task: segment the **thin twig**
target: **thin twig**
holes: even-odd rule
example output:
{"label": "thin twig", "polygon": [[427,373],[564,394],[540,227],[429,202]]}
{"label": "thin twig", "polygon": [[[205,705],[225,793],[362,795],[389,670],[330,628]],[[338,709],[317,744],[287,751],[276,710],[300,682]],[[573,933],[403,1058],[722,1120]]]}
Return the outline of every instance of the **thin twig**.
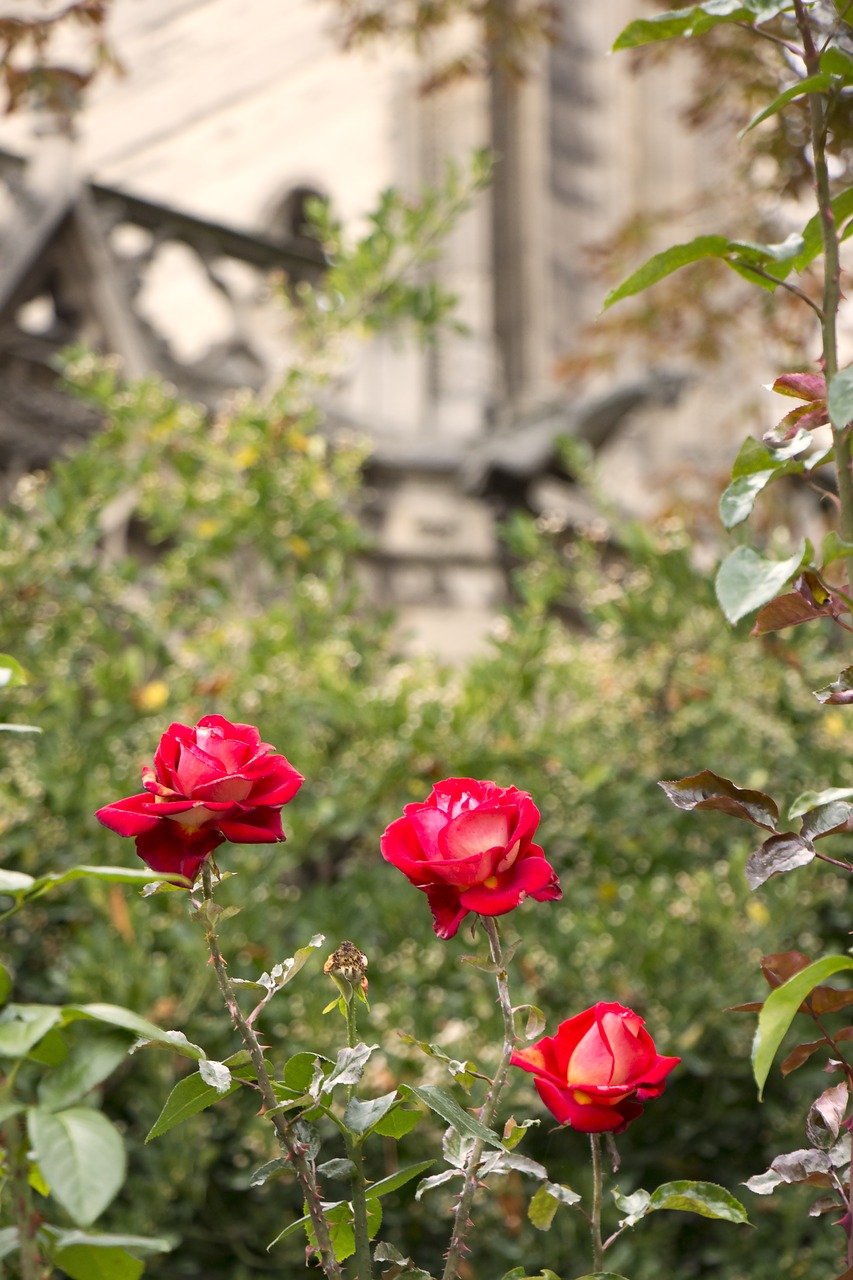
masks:
{"label": "thin twig", "polygon": [[[223,1000],[250,1056],[265,1109],[269,1114],[279,1143],[297,1175],[317,1242],[317,1251],[327,1280],[343,1280],[343,1273],[332,1246],[328,1222],[325,1216],[313,1165],[307,1158],[304,1146],[291,1134],[289,1125],[282,1113],[276,1110],[278,1103],[264,1059],[263,1049],[255,1032],[240,1008],[230,979],[211,915],[206,922],[205,934],[212,963]],[[204,902],[213,904],[212,875],[209,862],[202,867],[202,889]]]}
{"label": "thin twig", "polygon": [[[480,922],[488,938],[492,960],[497,967],[496,980],[504,1027],[504,1042],[501,1058],[485,1099],[477,1114],[481,1123],[490,1127],[496,1113],[500,1096],[506,1083],[511,1057],[517,1042],[512,1006],[510,1001],[507,972],[497,925],[492,917],[480,917]],[[463,1186],[458,1201],[442,1280],[452,1280],[459,1275],[459,1265],[468,1251],[464,1239],[471,1224],[469,1215],[478,1183],[477,1170],[484,1146],[483,1140],[475,1138],[464,1166]]]}

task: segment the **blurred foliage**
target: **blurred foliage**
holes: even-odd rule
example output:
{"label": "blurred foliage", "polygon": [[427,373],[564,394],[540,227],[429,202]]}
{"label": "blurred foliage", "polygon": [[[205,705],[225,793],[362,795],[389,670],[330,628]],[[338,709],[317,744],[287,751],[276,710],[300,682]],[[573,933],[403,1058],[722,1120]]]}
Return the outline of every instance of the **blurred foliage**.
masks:
{"label": "blurred foliage", "polygon": [[[0,85],[6,115],[33,106],[49,111],[69,132],[83,96],[94,78],[106,67],[120,73],[121,68],[106,37],[105,30],[112,0],[53,0],[37,9],[20,7],[19,12],[0,14]],[[85,37],[74,42],[74,35],[83,32]]]}
{"label": "blurred foliage", "polygon": [[[110,363],[77,353],[68,378],[106,417],[105,431],[47,475],[23,478],[0,518],[0,647],[25,663],[32,683],[7,692],[9,717],[40,724],[42,736],[8,735],[0,780],[4,859],[31,875],[76,863],[132,862],[134,849],[96,824],[94,809],[131,790],[169,720],[193,722],[209,711],[254,723],[308,778],[286,815],[287,845],[225,851],[221,900],[242,905],[222,936],[234,976],[254,977],[323,931],[331,948],[349,937],[370,956],[372,1014],[363,1034],[384,1041],[366,1084],[381,1093],[396,1079],[448,1081],[441,1067],[395,1037],[397,1029],[490,1067],[501,1033],[490,982],[458,962],[469,940],[436,941],[425,901],[378,857],[378,836],[404,805],[450,774],[479,776],[529,789],[542,811],[541,841],[563,880],[563,904],[525,904],[511,920],[525,938],[514,965],[514,997],[544,1008],[550,1027],[598,999],[617,999],[643,1013],[660,1049],[685,1059],[666,1094],[622,1139],[621,1190],[675,1178],[714,1179],[736,1190],[789,1136],[805,1079],[774,1080],[763,1108],[756,1107],[748,1064],[751,1018],[721,1010],[764,992],[757,961],[764,952],[846,945],[841,881],[814,868],[748,896],[742,873],[750,839],[714,817],[700,825],[671,809],[653,782],[701,764],[723,767],[747,784],[798,794],[805,770],[828,785],[853,784],[853,764],[839,753],[843,711],[812,717],[806,676],[829,658],[822,633],[743,647],[722,629],[710,584],[693,566],[681,528],[624,529],[618,546],[553,539],[522,515],[506,528],[516,599],[483,655],[462,671],[400,656],[390,619],[378,613],[357,586],[365,542],[356,518],[361,453],[356,443],[331,447],[316,429],[303,382],[294,377],[266,404],[238,395],[212,419],[153,380],[125,386]],[[252,1170],[274,1154],[271,1135],[237,1096],[146,1147],[141,1145],[182,1065],[166,1054],[138,1053],[106,1086],[105,1109],[128,1135],[132,1173],[105,1221],[106,1229],[180,1235],[180,1248],[151,1275],[248,1277],[301,1264],[295,1236],[266,1255],[265,1246],[299,1207],[285,1181],[248,1190]],[[182,893],[139,901],[116,886],[96,885],[43,900],[15,918],[3,943],[18,999],[109,999],[186,1033],[218,1058],[235,1048]],[[638,1280],[669,1274],[763,1280],[832,1266],[833,1242],[812,1243],[786,1203],[749,1205],[759,1230],[742,1234],[662,1213],[613,1251],[612,1266]],[[525,1222],[530,1189],[511,1178],[481,1202],[477,1275],[490,1276],[531,1258],[567,1277],[587,1248],[580,1221],[563,1209],[547,1237]],[[329,1052],[340,1041],[339,1019],[319,1016],[331,993],[312,963],[263,1016],[274,1062],[303,1047]],[[412,1204],[409,1188],[387,1199],[384,1234],[429,1265],[446,1245],[447,1202],[441,1189]],[[584,1138],[549,1131],[547,1117],[521,1147],[570,1186],[587,1160]],[[405,1162],[434,1154],[435,1124],[426,1122],[401,1143]],[[525,1079],[505,1099],[505,1115],[542,1115]],[[567,604],[584,615],[585,630],[570,634],[556,617]]]}

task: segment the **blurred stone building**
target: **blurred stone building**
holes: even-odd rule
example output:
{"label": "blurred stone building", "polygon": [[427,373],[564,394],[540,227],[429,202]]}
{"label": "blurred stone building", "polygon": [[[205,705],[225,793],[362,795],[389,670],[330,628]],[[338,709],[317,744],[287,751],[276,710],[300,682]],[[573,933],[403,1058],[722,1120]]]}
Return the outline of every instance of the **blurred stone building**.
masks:
{"label": "blurred stone building", "polygon": [[[684,69],[671,64],[637,75],[628,58],[606,52],[623,25],[637,14],[637,0],[560,0],[560,39],[540,53],[531,74],[520,87],[493,78],[459,80],[430,95],[421,92],[427,64],[393,41],[343,53],[331,0],[116,0],[109,32],[125,74],[103,73],[84,102],[74,147],[45,135],[41,119],[18,113],[0,124],[0,374],[6,387],[0,417],[0,462],[8,471],[45,463],[64,440],[93,429],[84,411],[57,407],[48,361],[57,348],[78,337],[121,355],[131,375],[157,368],[189,394],[212,402],[228,386],[269,386],[282,360],[282,328],[265,283],[272,269],[310,278],[321,268],[316,246],[299,234],[305,197],[320,193],[354,228],[388,185],[414,192],[440,178],[447,155],[463,163],[474,148],[492,144],[499,156],[495,185],[460,222],[436,271],[457,295],[468,335],[448,334],[427,350],[394,338],[375,339],[345,369],[328,406],[330,424],[352,426],[374,442],[366,480],[378,548],[370,570],[378,597],[396,604],[418,643],[459,655],[478,643],[505,594],[495,517],[515,503],[582,524],[595,514],[561,467],[554,442],[562,432],[586,437],[600,455],[604,490],[628,510],[649,515],[660,505],[673,466],[694,477],[720,467],[730,408],[725,390],[710,401],[683,379],[676,354],[661,370],[636,367],[628,355],[614,374],[570,386],[555,373],[600,308],[601,286],[585,269],[585,251],[640,209],[692,208],[708,176],[706,154],[678,124]],[[430,56],[438,63],[473,35],[464,25],[445,33]]]}

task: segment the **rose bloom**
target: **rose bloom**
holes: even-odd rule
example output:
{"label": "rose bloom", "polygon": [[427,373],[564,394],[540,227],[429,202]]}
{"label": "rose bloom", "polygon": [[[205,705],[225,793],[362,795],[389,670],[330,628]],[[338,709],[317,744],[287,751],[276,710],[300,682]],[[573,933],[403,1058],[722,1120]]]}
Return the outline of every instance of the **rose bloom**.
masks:
{"label": "rose bloom", "polygon": [[529,896],[541,902],[562,897],[557,876],[533,838],[540,815],[529,794],[513,787],[501,788],[493,782],[453,777],[436,784],[426,802],[406,805],[403,816],[390,824],[381,838],[381,855],[427,895],[437,935],[445,940],[454,936],[468,911],[496,917],[512,910]]}
{"label": "rose bloom", "polygon": [[262,843],[284,841],[279,809],[295,795],[304,780],[285,758],[261,740],[257,727],[232,723],[218,715],[208,715],[193,728],[174,722],[162,736],[153,764],[142,769],[144,792],[102,807],[95,816],[118,835],[135,838],[137,854],[156,872],[178,872],[193,882],[203,861],[223,842]]}
{"label": "rose bloom", "polygon": [[643,1102],[661,1095],[667,1074],[680,1062],[680,1058],[659,1056],[640,1016],[616,1003],[601,1002],[560,1024],[554,1037],[544,1037],[530,1048],[513,1052],[511,1063],[533,1074],[540,1097],[559,1123],[585,1133],[621,1132],[643,1112]]}

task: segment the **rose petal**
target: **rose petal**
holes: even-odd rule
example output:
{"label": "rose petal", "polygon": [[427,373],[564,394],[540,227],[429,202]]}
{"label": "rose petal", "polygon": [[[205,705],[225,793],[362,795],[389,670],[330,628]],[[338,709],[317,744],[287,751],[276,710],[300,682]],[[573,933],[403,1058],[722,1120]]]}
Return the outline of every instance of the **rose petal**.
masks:
{"label": "rose petal", "polygon": [[234,843],[268,843],[285,841],[285,836],[282,827],[280,814],[277,809],[259,808],[218,819],[216,826],[225,838]]}
{"label": "rose petal", "polygon": [[225,841],[216,830],[206,828],[190,831],[165,818],[153,829],[138,836],[136,840],[136,851],[139,856],[152,870],[163,873],[178,873],[193,881],[201,865],[213,850]]}
{"label": "rose petal", "polygon": [[575,1092],[558,1088],[549,1082],[536,1078],[535,1084],[541,1099],[560,1124],[570,1125],[574,1130],[585,1133],[608,1132],[618,1133],[624,1130],[630,1121],[640,1115],[643,1109],[639,1104],[627,1101],[618,1106],[608,1106],[595,1101],[579,1102]]}
{"label": "rose petal", "polygon": [[462,921],[468,913],[466,909],[460,906],[459,897],[450,888],[442,886],[438,888],[428,888],[426,891],[428,902],[434,918],[434,931],[439,938],[445,940],[455,936]]}

